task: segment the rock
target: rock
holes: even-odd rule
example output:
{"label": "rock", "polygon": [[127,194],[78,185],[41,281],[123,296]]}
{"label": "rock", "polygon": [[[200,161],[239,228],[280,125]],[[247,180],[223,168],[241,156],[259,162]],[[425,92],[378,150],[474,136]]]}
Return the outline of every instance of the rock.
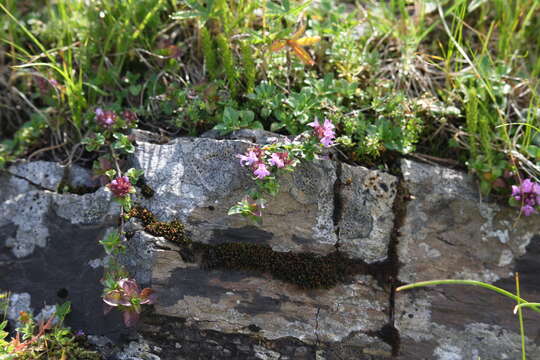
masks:
{"label": "rock", "polygon": [[354,331],[366,333],[380,330],[388,321],[388,293],[379,287],[371,277],[366,275],[357,275],[351,283],[338,285],[332,289],[310,290],[302,290],[296,286],[266,277],[256,276],[236,271],[205,271],[196,264],[184,262],[179,254],[173,251],[159,251],[156,256],[152,282],[159,295],[159,301],[155,306],[156,314],[182,318],[202,329],[208,329],[228,333],[256,334],[272,340],[287,337],[292,337],[308,344],[315,344],[319,342],[331,343],[340,341]]}
{"label": "rock", "polygon": [[151,284],[152,271],[152,267],[154,263],[154,253],[156,250],[156,244],[160,242],[160,240],[142,231],[137,231],[129,240],[127,244],[126,253],[119,255],[119,262],[127,269],[130,274],[137,282],[140,286],[146,286]]}
{"label": "rock", "polygon": [[[518,211],[499,205],[481,200],[471,177],[461,172],[411,161],[403,160],[402,170],[406,186],[413,198],[408,203],[398,239],[397,253],[400,263],[398,279],[406,283],[438,279],[472,279],[494,284],[514,293],[515,287],[513,273],[518,270],[521,275],[522,296],[526,299],[537,299],[540,295],[540,280],[533,274],[537,273],[540,263],[537,259],[540,252],[540,224],[534,216],[518,219]],[[401,353],[403,359],[517,359],[520,353],[519,331],[517,325],[517,318],[511,313],[515,303],[510,299],[483,289],[464,286],[440,286],[432,289],[408,291],[396,294],[396,325],[401,337]],[[525,310],[525,317],[532,320],[526,324],[527,334],[536,334],[540,329],[534,313]],[[527,355],[533,358],[540,357],[540,341],[529,338]]]}
{"label": "rock", "polygon": [[265,144],[272,143],[278,141],[286,141],[288,137],[267,131],[263,130],[247,129],[240,129],[226,135],[221,135],[218,130],[210,130],[201,135],[202,138],[206,138],[220,140],[241,140],[253,143],[261,144]]}
{"label": "rock", "polygon": [[[102,268],[90,266],[95,260],[104,257],[104,252],[98,242],[103,237],[105,230],[113,225],[118,212],[118,207],[112,204],[110,195],[103,190],[83,195],[66,194],[62,195],[48,190],[42,190],[17,176],[3,175],[0,185],[17,183],[17,187],[10,189],[10,193],[0,204],[0,288],[16,294],[27,293],[30,308],[38,311],[42,308],[50,309],[54,305],[68,301],[72,302],[72,311],[65,321],[75,330],[81,329],[90,334],[102,334],[112,332],[116,338],[124,332],[120,314],[114,314],[104,317],[102,312],[103,304],[101,299],[102,287],[100,283]],[[46,179],[33,170],[34,179]],[[42,171],[48,171],[49,167],[43,167]],[[0,188],[0,194],[5,193]]]}
{"label": "rock", "polygon": [[6,313],[6,316],[12,325],[13,329],[23,326],[19,321],[20,313],[25,312],[29,314],[33,313],[31,306],[31,295],[28,293],[15,293],[11,292],[9,295],[9,300]]}
{"label": "rock", "polygon": [[281,190],[277,198],[271,199],[264,210],[263,226],[256,227],[240,216],[228,216],[227,212],[230,207],[242,199],[254,184],[245,168],[241,167],[236,155],[244,152],[251,144],[243,141],[181,138],[164,145],[140,142],[134,156],[134,164],[144,170],[147,183],[156,191],[152,199],[140,199],[141,203],[152,211],[161,220],[181,219],[194,241],[210,244],[236,241],[270,245],[274,251],[311,252],[324,255],[334,251],[338,242],[334,223],[336,219],[342,236],[339,242],[340,250],[352,258],[360,259],[369,263],[384,260],[387,254],[389,240],[393,225],[392,205],[395,194],[395,177],[360,167],[343,166],[342,180],[351,179],[351,184],[341,187],[344,206],[341,220],[335,218],[335,186],[338,178],[336,163],[327,159],[299,165],[293,174],[285,174],[280,180]]}
{"label": "rock", "polygon": [[55,316],[54,320],[52,322],[53,326],[57,324],[59,319],[54,315],[56,315],[57,307],[56,305],[45,305],[41,311],[34,318],[37,324],[42,323],[46,323],[51,317]]}
{"label": "rock", "polygon": [[53,162],[41,161],[33,161],[31,162],[24,162],[15,164],[9,167],[8,172],[18,177],[26,180],[31,184],[45,190],[55,191],[60,183],[64,175],[64,168]]}
{"label": "rock", "polygon": [[393,204],[397,191],[397,179],[393,176],[383,172],[370,170],[362,167],[341,164],[339,197],[341,202],[341,216],[339,220],[339,249],[354,258],[359,258],[369,263],[386,260],[388,254],[388,248],[394,223]]}
{"label": "rock", "polygon": [[136,341],[132,341],[118,353],[116,355],[116,360],[160,360],[160,357],[156,355],[152,352],[151,346],[141,337]]}
{"label": "rock", "polygon": [[27,181],[21,178],[12,175],[6,172],[0,172],[0,204],[1,204],[21,194],[38,189],[36,186],[32,185]]}
{"label": "rock", "polygon": [[45,223],[46,219],[46,215],[51,205],[51,194],[38,190],[34,190],[24,193],[22,193],[0,204],[0,230],[5,229],[0,232],[0,237],[3,241],[0,244],[4,245],[6,249],[10,249],[14,257],[20,259],[28,256],[33,253],[36,247],[43,248],[46,246],[49,235],[49,230]]}
{"label": "rock", "polygon": [[61,166],[58,163],[45,161],[34,161],[30,162],[25,162],[17,163],[9,167],[8,172],[18,178],[26,180],[29,183],[42,190],[56,191],[65,177],[68,184],[75,187],[87,187],[92,188],[99,185],[96,179],[93,179],[90,171],[77,165],[73,165],[69,168]]}
{"label": "rock", "polygon": [[[309,253],[324,255],[334,252],[337,246],[345,255],[362,263],[374,263],[386,260],[393,223],[392,205],[396,192],[396,177],[380,172],[346,165],[337,165],[335,161],[323,160],[299,165],[292,174],[286,174],[280,178],[281,189],[277,197],[270,200],[264,211],[262,226],[257,227],[238,216],[227,216],[228,209],[243,197],[254,184],[235,156],[254,144],[237,140],[179,138],[162,145],[139,141],[133,159],[133,165],[144,170],[146,182],[155,192],[154,197],[137,199],[161,221],[182,220],[193,242],[213,246],[226,243],[244,243],[269,246],[276,253]],[[152,264],[152,287],[158,291],[159,300],[155,307],[155,315],[170,318],[184,319],[191,327],[228,334],[256,335],[270,341],[291,338],[308,345],[341,343],[353,334],[365,334],[364,342],[359,341],[335,350],[335,354],[369,349],[389,355],[388,346],[381,338],[366,335],[379,332],[388,322],[388,289],[381,288],[375,279],[368,275],[359,273],[329,289],[306,290],[273,278],[267,273],[255,274],[227,269],[208,271],[198,259],[184,260],[181,249],[173,249],[156,238],[141,234],[141,227],[133,223],[130,227],[135,233],[132,246],[140,255],[145,246],[154,246],[153,257],[128,255],[141,261],[141,269],[148,269],[148,264]],[[255,358],[272,358],[284,353],[273,349],[262,351],[249,347],[245,350],[236,347],[229,350],[233,353],[239,351]],[[295,347],[290,358],[312,358],[297,353],[299,348]],[[256,133],[251,140],[260,141],[267,138]],[[145,271],[135,271],[143,279],[147,278]],[[186,353],[183,345],[175,353]],[[337,213],[335,208],[337,202],[341,207]]]}
{"label": "rock", "polygon": [[99,180],[93,176],[91,171],[85,168],[76,165],[72,165],[69,170],[68,183],[71,186],[77,188],[88,188],[92,189],[100,186]]}

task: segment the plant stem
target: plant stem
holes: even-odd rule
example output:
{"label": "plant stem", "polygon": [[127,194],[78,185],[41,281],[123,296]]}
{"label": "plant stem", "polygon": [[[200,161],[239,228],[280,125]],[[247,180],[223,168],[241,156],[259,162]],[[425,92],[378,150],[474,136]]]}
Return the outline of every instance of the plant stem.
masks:
{"label": "plant stem", "polygon": [[[111,157],[113,158],[113,162],[114,162],[117,174],[117,177],[121,177],[122,175],[121,169],[119,163],[117,155],[112,145],[113,144],[109,144],[109,148],[111,153]],[[122,241],[125,241],[124,232],[124,209],[123,204],[120,209],[120,222],[119,226],[120,230],[120,236]]]}
{"label": "plant stem", "polygon": [[[483,287],[501,294],[521,303],[529,303],[520,297],[513,294],[503,289],[490,284],[484,283],[480,281],[472,280],[462,280],[444,279],[442,280],[435,280],[420,282],[415,283],[398,287],[396,291],[410,290],[410,289],[429,286],[440,285],[470,285]],[[528,307],[530,307],[536,312],[540,313],[540,307],[532,305]]]}
{"label": "plant stem", "polygon": [[[518,307],[518,314],[520,330],[521,343],[522,351],[522,360],[526,360],[525,336],[522,311],[521,307]],[[518,305],[522,303],[520,299],[520,290],[519,277],[519,273],[516,272],[515,276],[516,284],[516,294],[518,298]]]}

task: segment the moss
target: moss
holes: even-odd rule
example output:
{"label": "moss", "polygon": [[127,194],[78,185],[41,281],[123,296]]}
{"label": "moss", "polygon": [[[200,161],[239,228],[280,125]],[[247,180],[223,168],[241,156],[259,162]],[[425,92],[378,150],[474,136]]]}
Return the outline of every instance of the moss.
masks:
{"label": "moss", "polygon": [[147,199],[151,198],[154,196],[155,192],[147,183],[144,177],[145,176],[141,176],[136,184],[136,185],[141,191],[142,196]]}
{"label": "moss", "polygon": [[185,227],[180,221],[176,220],[169,222],[162,222],[157,220],[151,211],[140,206],[134,206],[128,214],[131,217],[138,218],[142,223],[146,232],[157,237],[162,237],[172,242],[183,245],[186,245],[191,243],[185,232]]}
{"label": "moss", "polygon": [[276,279],[293,284],[305,289],[330,288],[340,283],[346,282],[349,278],[356,274],[366,273],[374,276],[381,271],[379,265],[366,264],[358,260],[351,260],[338,251],[322,256],[310,253],[277,252],[267,245],[233,242],[214,245],[192,242],[186,234],[184,226],[180,221],[162,222],[157,220],[153,213],[144,207],[137,205],[127,214],[140,220],[146,232],[152,235],[162,237],[181,245],[180,253],[186,261],[195,261],[195,259],[202,259],[202,266],[208,269],[217,269],[247,271],[270,274]]}
{"label": "moss", "polygon": [[297,285],[302,288],[310,289],[315,288],[330,288],[344,281],[358,270],[358,265],[338,252],[334,252],[325,256],[307,253],[275,252],[269,246],[244,243],[225,243],[217,245],[198,245],[203,252],[203,264],[210,269],[225,269],[262,272],[271,274],[274,278]]}

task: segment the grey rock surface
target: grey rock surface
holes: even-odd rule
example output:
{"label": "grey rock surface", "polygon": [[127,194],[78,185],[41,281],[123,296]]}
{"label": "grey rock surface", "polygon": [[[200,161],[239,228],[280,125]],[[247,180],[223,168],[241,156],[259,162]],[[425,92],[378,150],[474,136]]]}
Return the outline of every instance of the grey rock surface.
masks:
{"label": "grey rock surface", "polygon": [[29,183],[42,190],[56,191],[63,180],[73,186],[80,187],[94,187],[98,185],[97,181],[92,176],[89,170],[76,165],[67,168],[54,162],[43,161],[39,161],[23,162],[17,163],[9,167],[7,172],[17,178],[25,180]]}
{"label": "grey rock surface", "polygon": [[[352,177],[351,185],[344,189],[344,196],[336,195],[335,188],[338,177],[335,161],[321,160],[300,165],[292,174],[286,174],[280,179],[281,189],[278,196],[270,200],[264,212],[263,225],[257,228],[239,216],[227,216],[227,210],[242,198],[254,184],[245,168],[241,167],[236,155],[244,152],[252,144],[245,141],[181,138],[164,145],[140,142],[134,155],[134,164],[144,170],[147,183],[155,190],[156,195],[151,199],[140,199],[141,203],[162,220],[180,219],[186,226],[193,240],[209,244],[238,241],[269,245],[276,251],[311,252],[324,255],[335,250],[337,244],[336,225],[340,228],[343,238],[339,241],[340,249],[350,257],[369,262],[385,260],[393,221],[391,209],[395,193],[395,178],[389,175],[359,167],[344,166],[343,179]],[[334,203],[337,196],[346,198],[341,220],[336,224]],[[366,189],[367,184],[373,187]]]}
{"label": "grey rock surface", "polygon": [[369,263],[386,260],[388,254],[388,248],[394,223],[393,204],[397,191],[397,178],[384,172],[370,170],[357,166],[353,167],[346,164],[341,164],[340,179],[340,189],[338,193],[341,203],[341,212],[339,222],[339,249],[355,258],[359,258]]}
{"label": "grey rock surface", "polygon": [[[180,138],[167,143],[144,134],[146,142],[139,139],[132,163],[145,171],[146,182],[155,192],[154,198],[137,198],[162,221],[178,219],[184,223],[192,240],[209,248],[225,243],[244,243],[269,246],[275,253],[311,253],[318,257],[338,250],[350,258],[355,271],[330,289],[305,290],[275,278],[270,273],[208,268],[193,247],[173,243],[146,233],[137,219],[125,224],[131,236],[121,260],[141,285],[156,288],[160,300],[154,307],[146,307],[138,330],[143,337],[129,343],[119,352],[113,343],[127,333],[117,312],[102,316],[101,283],[104,255],[98,241],[116,225],[119,208],[104,189],[82,195],[56,193],[57,182],[66,176],[59,165],[42,162],[15,165],[0,175],[0,291],[10,290],[13,295],[8,315],[13,324],[21,309],[46,317],[56,303],[71,300],[73,312],[66,321],[75,329],[113,340],[102,346],[119,359],[238,359],[296,359],[425,360],[515,359],[520,357],[519,331],[513,301],[481,288],[454,286],[415,290],[394,294],[394,324],[400,335],[400,348],[389,324],[392,303],[388,267],[399,261],[398,281],[405,283],[441,278],[476,279],[513,291],[515,287],[513,274],[519,271],[523,298],[534,301],[540,298],[540,223],[537,216],[518,218],[517,211],[481,198],[471,177],[461,172],[406,160],[402,162],[403,185],[411,193],[403,214],[393,214],[393,204],[400,205],[397,178],[385,173],[326,160],[300,165],[295,172],[281,177],[281,192],[267,204],[262,227],[255,226],[238,216],[227,216],[227,209],[241,199],[253,184],[247,170],[241,167],[236,156],[254,143],[271,141],[271,133],[239,132],[222,141],[210,138]],[[534,312],[524,311],[528,354],[531,359],[540,358],[540,325]],[[85,169],[70,171],[71,182],[85,186],[94,180]]]}
{"label": "grey rock surface", "polygon": [[41,161],[33,161],[31,162],[24,162],[15,164],[9,167],[8,172],[20,178],[22,178],[35,185],[47,190],[55,191],[57,188],[64,175],[64,168],[53,162]]}
{"label": "grey rock surface", "polygon": [[380,330],[388,321],[388,293],[379,287],[371,277],[363,275],[355,277],[352,283],[338,285],[331,289],[303,290],[294,285],[286,283],[263,276],[256,276],[245,273],[232,271],[207,271],[194,264],[184,262],[179,254],[173,251],[161,251],[157,253],[152,282],[154,287],[160,294],[160,302],[155,306],[156,314],[183,318],[200,328],[214,330],[227,333],[239,333],[250,334],[256,329],[257,334],[265,338],[274,340],[284,337],[293,337],[309,344],[320,342],[339,342],[353,332],[361,332],[366,333]]}
{"label": "grey rock surface", "polygon": [[[522,296],[527,299],[537,299],[540,294],[539,288],[540,282],[536,276],[540,263],[536,260],[540,241],[540,223],[536,217],[518,219],[517,210],[481,200],[471,176],[461,172],[411,161],[402,160],[402,170],[406,186],[412,198],[408,203],[397,246],[397,252],[400,263],[399,280],[406,283],[438,279],[470,279],[491,283],[511,291],[515,289],[513,274],[517,270],[521,273]],[[426,290],[416,290],[396,294],[396,326],[401,336],[401,350],[403,359],[500,359],[517,359],[520,353],[519,331],[517,327],[517,319],[512,312],[514,304],[512,300],[486,290],[464,286],[442,286]],[[528,355],[534,358],[540,357],[539,339],[529,338]],[[528,334],[536,334],[540,327],[533,323],[527,326]],[[526,311],[526,316],[532,320],[536,315]]]}
{"label": "grey rock surface", "polygon": [[0,176],[0,186],[7,186],[7,192],[0,188],[0,273],[0,289],[16,295],[13,299],[21,299],[22,294],[26,294],[25,302],[38,316],[41,310],[49,311],[56,304],[71,300],[72,312],[67,319],[67,323],[75,329],[84,329],[86,333],[104,334],[109,332],[116,333],[116,337],[124,331],[118,314],[112,314],[107,317],[103,317],[101,297],[102,287],[100,283],[102,268],[89,265],[102,257],[104,253],[99,243],[106,229],[112,225],[118,213],[118,206],[112,203],[109,194],[102,189],[85,195],[61,194],[45,189],[54,189],[53,182],[46,182],[54,178],[56,166],[42,162],[26,166],[24,171],[17,167],[17,175],[4,174]]}
{"label": "grey rock surface", "polygon": [[114,356],[118,360],[160,360],[159,356],[154,353],[159,349],[152,348],[150,344],[141,337],[136,341],[132,341]]}

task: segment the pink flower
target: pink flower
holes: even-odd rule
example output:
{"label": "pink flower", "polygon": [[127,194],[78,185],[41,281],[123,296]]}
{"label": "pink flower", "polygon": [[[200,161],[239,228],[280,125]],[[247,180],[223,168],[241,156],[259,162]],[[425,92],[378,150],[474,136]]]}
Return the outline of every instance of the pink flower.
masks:
{"label": "pink flower", "polygon": [[525,216],[529,216],[536,212],[535,208],[532,206],[527,204],[522,207],[522,210]]}
{"label": "pink flower", "polygon": [[270,164],[279,168],[283,168],[285,165],[283,160],[278,153],[274,153],[271,155],[271,159],[269,161]]}
{"label": "pink flower", "polygon": [[126,176],[121,176],[123,177],[118,177],[110,182],[107,186],[108,189],[112,192],[115,197],[120,198],[125,196],[131,192],[133,191],[132,185],[129,180],[130,179]]}
{"label": "pink flower", "polygon": [[237,155],[237,156],[240,160],[241,165],[246,166],[250,166],[258,162],[259,160],[258,156],[254,151],[250,150],[251,151],[248,151],[247,155]]}
{"label": "pink flower", "polygon": [[256,166],[258,163],[262,161],[263,154],[263,150],[259,147],[250,147],[244,155],[239,154],[235,156],[240,159],[240,164],[244,166]]}
{"label": "pink flower", "polygon": [[262,179],[269,175],[270,175],[270,173],[267,169],[265,164],[263,163],[259,163],[255,165],[254,175],[259,179]]}
{"label": "pink flower", "polygon": [[529,216],[537,211],[535,207],[540,205],[540,184],[534,182],[529,179],[524,179],[519,186],[513,185],[512,188],[512,197],[517,201],[522,202],[522,210],[525,216]]}
{"label": "pink flower", "polygon": [[312,122],[307,124],[309,126],[313,128],[316,136],[319,138],[324,147],[328,147],[332,145],[335,138],[335,130],[334,132],[335,127],[329,119],[325,119],[323,126],[316,119]]}
{"label": "pink flower", "polygon": [[321,139],[321,143],[322,143],[324,147],[331,147],[329,146],[333,145],[333,138],[331,137],[326,137],[326,136]]}
{"label": "pink flower", "polygon": [[116,113],[114,111],[108,110],[104,110],[100,108],[96,108],[95,113],[95,120],[99,125],[103,127],[108,128],[112,127],[116,121],[117,117]]}
{"label": "pink flower", "polygon": [[133,124],[136,122],[137,118],[137,114],[134,112],[130,110],[124,110],[122,113],[122,118],[128,122],[128,123]]}
{"label": "pink flower", "polygon": [[270,158],[269,161],[270,164],[279,168],[282,168],[291,164],[293,160],[289,159],[289,152],[279,152],[277,153],[273,153]]}

